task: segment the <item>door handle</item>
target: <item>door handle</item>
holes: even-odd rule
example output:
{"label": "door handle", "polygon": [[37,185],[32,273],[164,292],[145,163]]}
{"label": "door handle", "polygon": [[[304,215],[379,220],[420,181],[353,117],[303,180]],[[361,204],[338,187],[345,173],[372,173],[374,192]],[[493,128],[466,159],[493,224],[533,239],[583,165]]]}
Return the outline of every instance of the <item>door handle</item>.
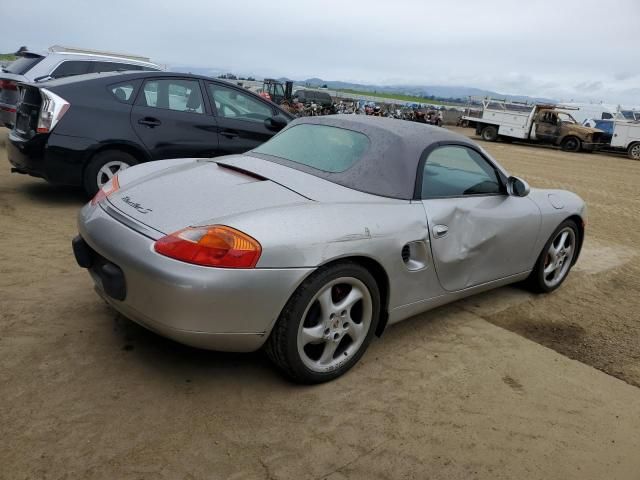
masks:
{"label": "door handle", "polygon": [[434,238],[441,238],[445,236],[448,232],[448,226],[440,224],[439,225],[435,225],[432,229],[432,231]]}
{"label": "door handle", "polygon": [[220,132],[220,134],[230,139],[238,137],[239,135],[236,131],[230,130],[224,130]]}
{"label": "door handle", "polygon": [[143,118],[138,120],[139,124],[148,126],[152,128],[161,125],[161,121],[155,118],[149,117],[145,117]]}

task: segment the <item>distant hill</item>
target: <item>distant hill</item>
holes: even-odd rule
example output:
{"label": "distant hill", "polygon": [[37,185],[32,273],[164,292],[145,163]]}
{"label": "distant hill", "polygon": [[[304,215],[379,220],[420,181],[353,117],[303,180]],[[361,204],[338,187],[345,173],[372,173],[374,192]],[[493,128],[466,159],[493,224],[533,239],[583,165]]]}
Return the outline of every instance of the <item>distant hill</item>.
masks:
{"label": "distant hill", "polygon": [[[337,81],[329,81],[316,77],[293,81],[298,84],[319,87],[326,85],[330,89],[336,90],[341,89],[356,90],[356,91],[398,94],[428,98],[435,100],[451,100],[458,99],[465,102],[468,96],[482,97],[505,98],[516,101],[541,102],[555,102],[555,100],[546,98],[507,94],[473,87],[461,86],[426,85],[382,85],[366,84]],[[171,66],[168,70],[204,75],[214,77],[229,72],[219,68],[208,68],[185,66]],[[291,79],[282,76],[279,81],[284,82]],[[239,76],[248,76],[241,72],[233,72]],[[255,78],[263,78],[259,76]]]}
{"label": "distant hill", "polygon": [[460,99],[464,100],[470,96],[502,98],[506,98],[516,101],[524,101],[555,102],[552,99],[522,95],[512,95],[473,87],[461,86],[453,86],[431,85],[420,86],[412,85],[373,85],[354,83],[339,81],[329,81],[318,78],[311,78],[299,82],[313,86],[319,86],[326,85],[331,89],[345,89],[383,93],[396,93],[415,96],[426,97],[433,97],[436,99]]}

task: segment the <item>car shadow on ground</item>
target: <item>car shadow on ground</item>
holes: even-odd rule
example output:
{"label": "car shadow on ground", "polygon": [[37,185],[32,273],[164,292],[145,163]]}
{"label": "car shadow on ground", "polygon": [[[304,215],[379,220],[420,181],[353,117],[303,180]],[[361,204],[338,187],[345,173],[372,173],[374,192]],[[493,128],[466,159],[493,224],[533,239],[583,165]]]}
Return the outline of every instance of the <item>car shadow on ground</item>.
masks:
{"label": "car shadow on ground", "polygon": [[18,191],[22,193],[29,198],[29,200],[49,205],[64,206],[72,206],[74,205],[81,206],[89,200],[86,194],[82,188],[76,187],[52,185],[41,181],[36,180],[18,188]]}
{"label": "car shadow on ground", "polygon": [[169,375],[174,382],[177,378],[189,384],[197,379],[224,383],[244,378],[253,381],[258,378],[267,383],[290,384],[273,366],[263,350],[247,353],[220,352],[201,349],[184,345],[161,336],[143,327],[109,308],[113,316],[113,334],[123,353],[132,354],[135,362],[142,362],[146,368],[151,368]]}
{"label": "car shadow on ground", "polygon": [[[154,370],[170,384],[180,383],[195,384],[208,389],[218,389],[230,384],[244,384],[251,383],[253,389],[268,388],[279,386],[285,389],[307,389],[315,386],[296,384],[284,376],[270,360],[263,349],[248,353],[241,353],[210,351],[187,346],[161,336],[141,326],[118,313],[105,305],[113,319],[113,338],[123,354],[131,355],[130,360],[146,371]],[[390,327],[381,338],[375,337],[364,357],[347,376],[359,368],[367,368],[364,362],[384,360],[387,355],[391,356],[393,352],[431,336],[446,335],[447,323],[442,317],[458,310],[454,307],[447,305],[413,317]]]}

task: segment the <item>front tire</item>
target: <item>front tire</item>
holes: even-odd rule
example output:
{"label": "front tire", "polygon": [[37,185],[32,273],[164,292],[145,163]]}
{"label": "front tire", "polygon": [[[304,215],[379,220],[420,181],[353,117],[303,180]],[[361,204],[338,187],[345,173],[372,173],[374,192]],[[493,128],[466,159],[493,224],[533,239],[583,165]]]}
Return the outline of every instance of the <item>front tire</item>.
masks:
{"label": "front tire", "polygon": [[484,127],[481,133],[481,138],[486,141],[495,142],[498,138],[498,132],[495,126],[487,126],[485,127]]}
{"label": "front tire", "polygon": [[93,197],[103,185],[119,172],[138,163],[134,156],[126,152],[119,150],[107,150],[98,153],[91,159],[85,170],[83,180],[83,186],[88,196]]}
{"label": "front tire", "polygon": [[375,279],[364,267],[352,262],[345,262],[321,268],[301,284],[286,304],[277,321],[265,346],[267,355],[290,379],[300,383],[313,384],[325,382],[339,377],[355,365],[365,352],[375,332],[380,315],[380,293]]}
{"label": "front tire", "polygon": [[541,293],[548,293],[557,289],[566,279],[569,273],[576,255],[578,246],[578,229],[576,223],[571,220],[566,220],[560,224],[550,237],[537,260],[534,269],[528,279],[528,283],[532,290]]}
{"label": "front tire", "polygon": [[570,136],[563,139],[561,143],[561,150],[569,152],[576,152],[580,151],[581,147],[581,142],[576,136]]}

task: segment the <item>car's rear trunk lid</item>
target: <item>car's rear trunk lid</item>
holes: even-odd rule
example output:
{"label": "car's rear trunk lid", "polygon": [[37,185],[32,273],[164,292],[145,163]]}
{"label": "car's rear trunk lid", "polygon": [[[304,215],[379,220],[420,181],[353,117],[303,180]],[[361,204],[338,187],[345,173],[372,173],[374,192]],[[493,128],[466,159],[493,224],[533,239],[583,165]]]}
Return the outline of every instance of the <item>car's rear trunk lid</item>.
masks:
{"label": "car's rear trunk lid", "polygon": [[192,160],[150,174],[128,184],[124,182],[120,189],[108,198],[109,203],[120,212],[157,231],[166,234],[172,233],[188,226],[231,222],[230,217],[244,212],[298,203],[308,202],[308,199],[278,184],[252,173],[219,165],[209,160]]}

